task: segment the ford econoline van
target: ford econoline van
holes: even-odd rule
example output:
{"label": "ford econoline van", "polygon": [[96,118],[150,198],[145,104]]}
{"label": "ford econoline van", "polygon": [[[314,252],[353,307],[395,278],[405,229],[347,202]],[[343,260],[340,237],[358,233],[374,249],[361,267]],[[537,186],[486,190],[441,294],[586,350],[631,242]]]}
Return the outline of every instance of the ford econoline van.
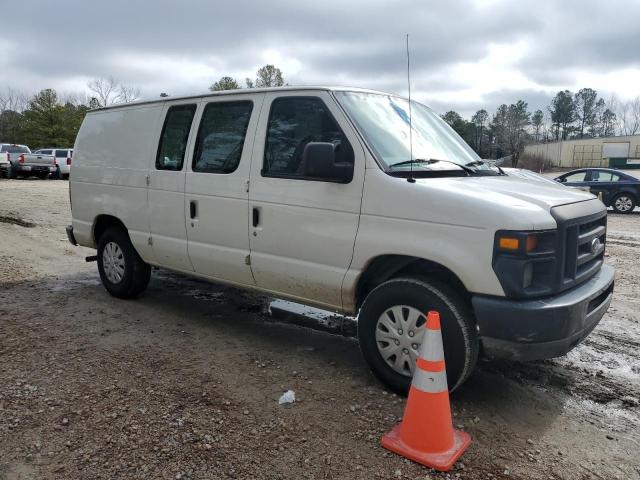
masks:
{"label": "ford econoline van", "polygon": [[456,388],[470,376],[479,355],[527,360],[563,356],[589,334],[606,312],[613,293],[614,269],[603,263],[607,217],[604,205],[590,193],[514,177],[486,165],[439,116],[423,105],[398,96],[366,90],[318,87],[239,90],[156,100],[93,110],[86,115],[75,144],[74,169],[70,184],[73,224],[66,229],[71,243],[96,248],[100,280],[112,296],[134,299],[145,290],[154,266],[358,317],[358,336],[364,358],[378,378],[395,391],[407,390],[423,336],[426,311],[435,310],[441,314],[449,388]]}

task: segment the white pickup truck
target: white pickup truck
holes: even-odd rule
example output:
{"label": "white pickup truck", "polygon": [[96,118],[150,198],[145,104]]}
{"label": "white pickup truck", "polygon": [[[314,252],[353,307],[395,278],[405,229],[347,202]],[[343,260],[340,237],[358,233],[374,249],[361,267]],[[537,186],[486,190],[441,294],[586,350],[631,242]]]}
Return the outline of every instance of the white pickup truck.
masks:
{"label": "white pickup truck", "polygon": [[[53,177],[60,179],[69,179],[73,153],[73,150],[69,148],[62,148],[52,147],[36,150],[33,154],[38,158],[51,157],[55,165],[55,172],[53,172]],[[25,159],[29,159],[28,155]]]}
{"label": "white pickup truck", "polygon": [[55,160],[52,156],[48,156],[32,154],[29,148],[25,145],[9,144],[0,144],[0,156],[4,156],[7,162],[1,162],[4,164],[3,169],[7,178],[27,177],[33,175],[37,176],[42,179],[48,178],[51,174],[56,172]]}
{"label": "white pickup truck", "polygon": [[119,298],[135,298],[147,288],[152,265],[356,316],[363,356],[378,378],[395,390],[406,391],[415,366],[427,310],[440,311],[449,387],[456,388],[472,373],[479,354],[527,360],[562,356],[589,334],[606,312],[612,297],[615,270],[604,262],[607,217],[604,205],[589,193],[514,177],[487,166],[439,116],[416,101],[411,104],[402,97],[373,91],[327,87],[286,87],[219,92],[189,97],[175,97],[94,110],[87,114],[77,136],[70,188],[73,224],[66,228],[70,242],[97,249],[98,272],[107,292]]}

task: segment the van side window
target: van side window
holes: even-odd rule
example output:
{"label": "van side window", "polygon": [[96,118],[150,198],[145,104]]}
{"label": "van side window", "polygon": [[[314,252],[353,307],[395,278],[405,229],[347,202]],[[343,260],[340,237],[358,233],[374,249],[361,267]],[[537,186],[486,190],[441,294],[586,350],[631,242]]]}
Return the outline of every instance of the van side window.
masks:
{"label": "van side window", "polygon": [[283,97],[273,101],[268,123],[262,175],[267,176],[293,178],[303,178],[303,170],[302,157],[305,146],[310,142],[329,142],[335,145],[335,162],[353,165],[354,161],[353,149],[347,139],[321,99],[313,97]]}
{"label": "van side window", "polygon": [[228,174],[236,170],[240,161],[253,105],[252,101],[237,101],[235,102],[217,102],[209,103],[204,109],[197,137],[192,167],[193,172],[219,173]]}
{"label": "van side window", "polygon": [[156,169],[161,170],[180,171],[182,169],[185,152],[192,122],[196,108],[195,104],[188,105],[178,105],[170,107],[167,112],[160,139],[156,160]]}
{"label": "van side window", "polygon": [[55,156],[57,157],[55,158],[67,158],[68,154],[68,151],[66,150],[56,150]]}

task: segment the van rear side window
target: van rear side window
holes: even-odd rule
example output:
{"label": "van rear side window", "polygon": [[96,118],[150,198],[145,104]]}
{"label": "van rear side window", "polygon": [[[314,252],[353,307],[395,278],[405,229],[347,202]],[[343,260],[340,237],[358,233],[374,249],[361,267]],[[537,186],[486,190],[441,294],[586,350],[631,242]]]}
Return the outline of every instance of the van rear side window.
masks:
{"label": "van rear side window", "polygon": [[227,174],[237,170],[242,154],[245,139],[253,105],[252,101],[238,101],[236,102],[219,102],[209,103],[204,110],[198,133],[192,166],[193,172],[220,173]]}
{"label": "van rear side window", "polygon": [[156,169],[161,170],[181,171],[182,169],[188,138],[196,108],[195,104],[188,105],[178,105],[170,107],[167,112],[160,139],[156,161]]}

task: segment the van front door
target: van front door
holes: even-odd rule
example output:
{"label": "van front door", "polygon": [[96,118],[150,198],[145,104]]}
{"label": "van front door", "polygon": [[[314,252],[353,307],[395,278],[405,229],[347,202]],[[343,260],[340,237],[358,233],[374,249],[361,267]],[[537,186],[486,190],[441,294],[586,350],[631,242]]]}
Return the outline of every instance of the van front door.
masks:
{"label": "van front door", "polygon": [[[249,199],[250,210],[249,223],[251,251],[251,267],[258,286],[288,297],[330,308],[342,307],[341,292],[342,282],[351,261],[359,219],[365,168],[364,151],[355,133],[330,94],[324,90],[302,97],[299,92],[274,92],[266,95],[256,136],[254,160],[252,164]],[[334,143],[336,163],[352,166],[352,178],[344,184],[309,175],[303,160],[304,147],[311,142]]]}
{"label": "van front door", "polygon": [[196,272],[211,278],[243,285],[255,285],[248,262],[249,246],[247,219],[248,213],[248,184],[254,136],[263,97],[262,93],[245,95],[223,96],[208,99],[202,111],[197,134],[186,180],[185,211],[187,222],[188,248],[190,258]]}
{"label": "van front door", "polygon": [[154,166],[149,171],[148,203],[150,238],[154,259],[158,265],[172,269],[187,271],[193,271],[187,250],[187,241],[184,210],[185,166],[185,159],[189,146],[190,133],[198,104],[192,102],[173,104],[163,108],[163,126],[160,134]]}

